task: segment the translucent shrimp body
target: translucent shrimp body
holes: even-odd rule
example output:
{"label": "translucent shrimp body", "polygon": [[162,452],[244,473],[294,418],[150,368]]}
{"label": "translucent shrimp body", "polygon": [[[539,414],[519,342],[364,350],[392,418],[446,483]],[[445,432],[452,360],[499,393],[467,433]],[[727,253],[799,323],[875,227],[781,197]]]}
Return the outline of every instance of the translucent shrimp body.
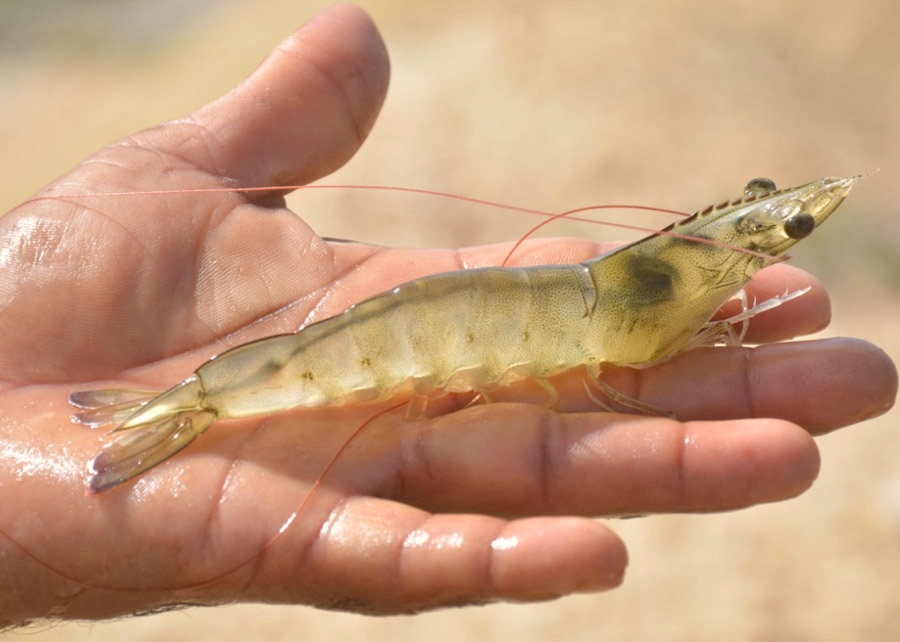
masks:
{"label": "translucent shrimp body", "polygon": [[605,364],[641,367],[666,359],[689,347],[714,344],[732,331],[728,323],[707,323],[721,305],[741,291],[757,270],[772,262],[827,219],[861,177],[824,178],[796,188],[777,191],[767,178],[749,182],[743,197],[709,207],[646,238],[580,264],[511,268],[486,268],[439,274],[406,283],[293,334],[273,336],[236,347],[206,362],[187,379],[159,395],[129,391],[72,392],[69,402],[85,410],[75,418],[89,425],[107,420],[120,421],[115,437],[90,464],[89,488],[94,492],[112,488],[180,451],[215,420],[273,414],[289,408],[331,406],[417,395],[433,396],[456,391],[483,392],[526,378],[537,380],[551,390],[545,378],[581,365],[595,378]]}

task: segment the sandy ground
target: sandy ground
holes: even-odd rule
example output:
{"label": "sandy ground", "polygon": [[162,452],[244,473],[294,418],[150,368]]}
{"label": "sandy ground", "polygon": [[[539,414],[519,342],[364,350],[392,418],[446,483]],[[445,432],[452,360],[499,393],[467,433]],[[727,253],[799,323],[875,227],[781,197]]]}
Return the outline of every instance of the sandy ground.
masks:
{"label": "sandy ground", "polygon": [[[828,228],[797,248],[794,263],[815,272],[833,292],[835,321],[825,334],[859,336],[879,344],[900,361],[900,256],[896,249],[900,227],[893,216],[900,151],[900,5],[889,0],[795,2],[757,1],[615,2],[579,0],[430,3],[377,0],[361,2],[381,25],[395,65],[392,88],[380,122],[360,154],[330,181],[425,187],[553,210],[605,202],[637,202],[690,210],[735,194],[749,177],[767,175],[784,185],[880,169],[880,173],[860,186]],[[900,436],[897,412],[821,440],[824,467],[816,487],[795,501],[723,515],[658,517],[612,524],[629,545],[632,560],[625,586],[609,594],[573,597],[542,605],[496,605],[408,617],[375,619],[294,607],[242,606],[181,612],[113,623],[56,625],[9,634],[26,640],[183,640],[491,639],[718,640],[895,640],[900,634]],[[324,3],[296,0],[235,0],[189,14],[177,1],[120,2],[134,13],[94,0],[81,21],[49,11],[21,28],[0,30],[0,211],[5,211],[104,142],[199,106],[240,80],[278,41]],[[457,246],[513,238],[529,225],[521,216],[418,198],[335,193],[294,198],[293,205],[325,235],[396,244]],[[168,10],[149,28],[143,9],[155,4]],[[560,227],[554,234],[597,235],[593,228]],[[126,49],[128,29],[142,34]]]}

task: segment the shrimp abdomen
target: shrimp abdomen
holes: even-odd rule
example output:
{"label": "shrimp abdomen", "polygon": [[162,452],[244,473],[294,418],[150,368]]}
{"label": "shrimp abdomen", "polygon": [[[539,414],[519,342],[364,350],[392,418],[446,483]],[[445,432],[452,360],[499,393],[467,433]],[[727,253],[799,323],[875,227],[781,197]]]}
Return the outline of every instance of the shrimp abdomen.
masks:
{"label": "shrimp abdomen", "polygon": [[523,377],[543,377],[583,363],[594,296],[593,284],[585,265],[514,269],[490,268],[438,275],[404,284],[385,294],[353,306],[340,315],[309,326],[297,334],[276,336],[250,343],[220,355],[197,370],[210,407],[215,407],[220,418],[267,414],[293,407],[314,407],[388,398],[408,393],[434,394],[445,391],[483,390],[508,377],[511,370]]}

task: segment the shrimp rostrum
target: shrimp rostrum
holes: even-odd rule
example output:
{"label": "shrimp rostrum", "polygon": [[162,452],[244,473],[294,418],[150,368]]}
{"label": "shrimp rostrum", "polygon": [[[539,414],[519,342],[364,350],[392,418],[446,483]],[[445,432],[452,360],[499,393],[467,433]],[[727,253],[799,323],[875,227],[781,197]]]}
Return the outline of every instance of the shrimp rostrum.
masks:
{"label": "shrimp rostrum", "polygon": [[778,190],[768,178],[751,180],[740,198],[710,206],[648,237],[579,264],[516,268],[492,267],[438,274],[409,282],[292,334],[273,336],[239,346],[208,360],[186,379],[161,394],[126,390],[96,390],[70,393],[69,402],[82,410],[74,419],[86,424],[118,422],[113,438],[89,464],[89,489],[95,492],[112,488],[176,454],[217,420],[267,415],[299,406],[309,408],[471,391],[488,398],[491,390],[524,379],[534,380],[555,396],[549,377],[582,365],[610,399],[642,412],[652,409],[602,386],[597,378],[604,366],[646,367],[693,347],[741,341],[736,325],[803,292],[792,293],[748,308],[729,320],[710,322],[721,305],[739,294],[757,270],[780,259],[790,247],[807,236],[837,208],[861,176],[849,178],[824,178],[795,188]]}

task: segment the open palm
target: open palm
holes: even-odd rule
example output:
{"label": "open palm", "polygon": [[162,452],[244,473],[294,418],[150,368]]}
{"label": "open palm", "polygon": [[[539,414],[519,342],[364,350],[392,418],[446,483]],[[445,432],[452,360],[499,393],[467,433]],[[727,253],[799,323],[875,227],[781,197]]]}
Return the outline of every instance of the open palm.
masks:
{"label": "open palm", "polygon": [[[506,247],[450,251],[404,250],[325,241],[282,205],[279,194],[225,192],[103,197],[97,194],[305,183],[327,174],[351,157],[371,127],[387,88],[388,62],[380,38],[362,11],[343,4],[320,15],[280,47],[242,86],[189,117],[140,133],[101,150],[40,195],[0,219],[0,527],[5,573],[0,576],[0,623],[50,616],[99,618],[184,604],[255,600],[295,602],[364,611],[396,612],[495,599],[544,599],[574,591],[610,588],[620,582],[626,562],[624,546],[606,527],[576,515],[722,510],[791,497],[808,487],[818,471],[818,455],[811,436],[884,412],[892,403],[897,384],[894,366],[878,349],[861,341],[836,340],[735,349],[696,350],[648,371],[611,370],[608,382],[624,393],[672,410],[687,422],[595,412],[576,372],[555,380],[562,397],[556,410],[518,402],[471,407],[427,421],[404,422],[402,409],[387,412],[368,425],[282,536],[274,538],[346,437],[386,405],[282,413],[271,417],[217,424],[184,453],[120,488],[94,496],[84,493],[85,466],[106,439],[102,432],[71,424],[68,391],[107,387],[166,388],[227,347],[328,317],[359,300],[421,275],[502,261]],[[780,265],[761,274],[752,287],[759,299],[812,283],[813,292],[754,321],[753,340],[762,342],[797,336],[828,323],[828,296],[808,274]],[[517,260],[536,263],[597,254],[594,243],[532,242]],[[541,392],[524,389],[516,399],[541,401]],[[458,399],[435,401],[438,412],[456,408]]]}

